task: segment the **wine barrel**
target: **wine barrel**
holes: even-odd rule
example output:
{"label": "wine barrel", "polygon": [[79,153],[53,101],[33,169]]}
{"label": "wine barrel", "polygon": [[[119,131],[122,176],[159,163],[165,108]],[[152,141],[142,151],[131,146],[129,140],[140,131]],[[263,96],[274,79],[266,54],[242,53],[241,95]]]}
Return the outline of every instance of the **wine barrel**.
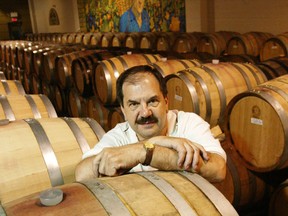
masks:
{"label": "wine barrel", "polygon": [[71,53],[71,52],[83,50],[82,48],[75,46],[70,46],[72,47],[66,46],[68,47],[60,47],[57,49],[48,51],[43,53],[41,61],[42,63],[42,79],[49,83],[54,84],[56,83],[55,68],[55,60],[57,57],[66,53]]}
{"label": "wine barrel", "polygon": [[157,171],[153,172],[143,172],[114,177],[107,177],[69,184],[58,187],[64,192],[64,199],[60,204],[46,208],[39,202],[39,194],[36,193],[24,198],[2,205],[7,215],[27,215],[31,214],[36,215],[70,215],[76,212],[80,215],[119,215],[123,216],[134,215],[153,216],[168,215],[182,216],[205,215],[224,215],[235,216],[239,214],[227,200],[215,187],[202,177],[196,174],[181,172],[166,172]]}
{"label": "wine barrel", "polygon": [[6,75],[8,80],[20,80],[22,75],[24,72],[24,70],[18,67],[16,67],[13,65],[7,65],[6,70]]}
{"label": "wine barrel", "polygon": [[25,93],[25,91],[21,82],[17,80],[3,80],[3,78],[0,82],[0,94],[5,95],[17,95],[19,94],[24,95]]}
{"label": "wine barrel", "polygon": [[17,62],[16,53],[16,48],[17,46],[16,42],[11,43],[8,47],[9,57],[9,59],[7,63],[12,64],[10,65],[18,66]]}
{"label": "wine barrel", "polygon": [[48,51],[53,50],[57,48],[55,47],[42,47],[44,48],[40,48],[36,50],[33,50],[32,53],[32,57],[31,55],[32,61],[31,59],[32,67],[31,65],[32,69],[32,72],[38,75],[39,76],[43,75],[42,74],[42,54],[46,52],[50,52]]}
{"label": "wine barrel", "polygon": [[212,183],[227,199],[239,213],[241,211],[246,211],[267,201],[272,193],[272,187],[254,173],[242,165],[241,159],[233,147],[231,149],[231,145],[226,138],[221,144],[226,153],[227,157],[226,170],[226,176],[224,180],[220,182]]}
{"label": "wine barrel", "polygon": [[91,38],[93,34],[94,33],[88,32],[84,34],[82,38],[82,44],[86,46],[86,45],[90,45],[91,41]]}
{"label": "wine barrel", "polygon": [[32,73],[31,75],[30,73],[28,77],[30,86],[29,87],[29,93],[32,94],[42,94],[42,90],[41,81],[40,77],[35,73]]}
{"label": "wine barrel", "polygon": [[241,157],[245,166],[250,169],[259,172],[268,172],[274,170],[279,170],[288,167],[288,106],[287,102],[288,96],[288,75],[284,75],[256,86],[249,91],[246,91],[239,94],[231,100],[227,107],[225,115],[225,134],[231,138],[231,142]]}
{"label": "wine barrel", "polygon": [[105,131],[107,131],[111,128],[108,127],[108,110],[96,96],[94,96],[87,98],[86,108],[87,110],[87,117],[89,117],[95,119],[102,127]]}
{"label": "wine barrel", "polygon": [[76,33],[75,42],[77,44],[82,44],[84,35],[86,34],[83,33]]}
{"label": "wine barrel", "polygon": [[56,111],[59,117],[60,116],[66,116],[68,115],[68,111],[67,94],[67,90],[61,88],[57,85],[52,85],[52,93],[54,93],[54,97],[53,95],[54,100],[52,101]]}
{"label": "wine barrel", "polygon": [[114,34],[113,32],[107,32],[103,33],[101,40],[101,47],[112,47],[112,41]]}
{"label": "wine barrel", "polygon": [[[69,43],[68,40],[70,33],[63,33],[61,36],[61,43],[65,45]],[[71,38],[71,36],[69,40],[70,42]]]}
{"label": "wine barrel", "polygon": [[122,55],[105,60],[99,62],[99,63],[95,68],[93,78],[94,88],[100,100],[103,104],[108,105],[117,104],[116,95],[116,81],[119,75],[125,70],[134,66],[141,65],[146,65],[160,60],[161,56],[157,54],[130,54],[126,55]]}
{"label": "wine barrel", "polygon": [[157,32],[146,32],[142,34],[140,40],[140,49],[146,49],[155,50],[156,48],[157,36],[158,38],[159,33]]}
{"label": "wine barrel", "polygon": [[108,130],[109,130],[115,127],[117,124],[125,121],[125,118],[122,112],[120,107],[109,107],[111,108],[107,108],[108,112],[107,123]]}
{"label": "wine barrel", "polygon": [[279,185],[273,193],[270,200],[269,207],[269,216],[282,216],[286,214],[287,214],[288,210],[288,179],[287,179]]}
{"label": "wine barrel", "polygon": [[167,76],[170,74],[176,73],[179,71],[192,67],[197,66],[201,66],[201,62],[199,60],[193,59],[171,59],[165,60],[167,59],[162,59],[162,60],[155,62],[151,64],[149,64],[162,74],[163,77]]}
{"label": "wine barrel", "polygon": [[104,34],[99,32],[96,32],[92,33],[92,34],[90,38],[90,45],[99,46],[100,48],[101,44],[101,39],[103,35]]}
{"label": "wine barrel", "polygon": [[9,119],[10,121],[14,121],[19,119],[30,118],[42,118],[57,117],[57,114],[51,102],[47,96],[45,95],[34,94],[36,95],[29,94],[25,94],[27,95],[0,95],[0,119]]}
{"label": "wine barrel", "polygon": [[[39,54],[38,57],[35,55],[35,60],[33,60],[33,52],[38,54],[38,50],[41,54],[43,50],[47,51],[55,48],[55,45],[53,44],[49,44],[47,45],[36,45],[25,48],[24,47],[23,58],[23,65],[25,73],[28,75],[31,73],[37,73],[41,65],[41,61],[38,59],[42,57]],[[36,72],[34,68],[34,63],[35,61],[35,64]]]}
{"label": "wine barrel", "polygon": [[24,70],[24,71],[28,76],[31,72],[32,73],[33,68],[32,67],[32,54],[33,50],[36,50],[40,48],[42,46],[38,45],[33,45],[35,46],[30,46],[23,49],[23,53],[22,58],[23,56],[22,62],[24,63],[22,63]]}
{"label": "wine barrel", "polygon": [[199,38],[196,48],[197,53],[198,52],[207,52],[214,55],[214,57],[219,57],[225,53],[226,53],[226,45],[229,39],[230,40],[233,36],[238,35],[240,34],[236,32],[232,32],[220,31],[218,32],[210,33],[206,33]]}
{"label": "wine barrel", "polygon": [[109,59],[116,56],[124,54],[124,51],[118,50],[113,50],[115,51],[109,50],[110,51],[104,50],[98,50],[98,51],[90,55],[85,56],[77,58],[72,61],[72,78],[76,89],[81,96],[85,97],[89,97],[94,95],[93,82],[93,71],[98,62],[104,60]]}
{"label": "wine barrel", "polygon": [[257,65],[265,74],[269,80],[272,79],[276,78],[283,75],[288,74],[288,57],[277,57],[279,58],[268,59],[270,60],[263,61],[257,64]]}
{"label": "wine barrel", "polygon": [[98,56],[93,55],[89,55],[89,56],[80,57],[72,61],[72,78],[74,82],[76,90],[78,91],[81,96],[85,97],[89,97],[93,95],[94,94],[93,90],[92,77],[92,71],[94,67],[94,63],[95,65],[99,60]]}
{"label": "wine barrel", "polygon": [[112,40],[112,47],[125,47],[125,39],[127,35],[126,33],[122,32],[114,32],[114,34]]}
{"label": "wine barrel", "polygon": [[22,73],[21,75],[21,79],[20,77],[21,81],[22,87],[25,91],[26,94],[32,93],[30,91],[30,80],[27,74],[26,73]]}
{"label": "wine barrel", "polygon": [[196,47],[199,40],[204,34],[205,33],[195,32],[191,32],[189,33],[183,33],[176,36],[175,41],[172,48],[173,50],[174,51],[180,53],[185,53],[190,52],[192,53],[196,51]]}
{"label": "wine barrel", "polygon": [[41,80],[41,84],[42,90],[41,90],[45,96],[46,95],[49,98],[52,104],[54,104],[55,97],[55,93],[53,92],[54,90],[53,86],[46,82],[47,81]]}
{"label": "wine barrel", "polygon": [[221,63],[217,64],[207,63],[199,67],[195,66],[184,70],[177,73],[166,76],[166,80],[168,91],[169,109],[175,109],[198,113],[202,118],[209,122],[212,127],[222,123],[226,106],[233,97],[240,93],[250,89],[257,85],[266,81],[267,79],[260,69],[258,69],[255,65],[244,63]]}
{"label": "wine barrel", "polygon": [[253,56],[245,54],[228,54],[226,55],[222,55],[219,59],[220,61],[225,62],[231,62],[242,63],[246,63],[259,64],[259,60],[258,57]]}
{"label": "wine barrel", "polygon": [[64,54],[56,57],[55,62],[55,67],[56,71],[55,76],[57,82],[60,87],[64,89],[71,88],[69,87],[73,86],[72,72],[72,61],[80,57],[91,55],[94,53],[99,52],[96,50],[84,50],[80,51],[76,51],[69,53]]}
{"label": "wine barrel", "polygon": [[68,92],[67,98],[68,108],[68,112],[69,116],[78,117],[87,117],[87,111],[86,107],[87,99],[82,97],[77,91],[75,88],[71,88],[67,90]]}
{"label": "wine barrel", "polygon": [[260,61],[264,61],[275,58],[279,57],[283,57],[287,56],[288,52],[288,33],[286,32],[275,36],[273,36],[265,41],[260,52]]}
{"label": "wine barrel", "polygon": [[178,34],[179,33],[171,32],[161,32],[159,36],[157,38],[156,47],[157,51],[172,51],[173,46],[175,41]]}
{"label": "wine barrel", "polygon": [[16,46],[15,50],[16,54],[16,58],[17,66],[21,68],[23,68],[24,64],[23,66],[23,57],[24,49],[30,46],[33,46],[33,43],[29,41],[25,41],[21,43],[17,46]]}
{"label": "wine barrel", "polygon": [[66,43],[69,44],[75,43],[76,35],[76,33],[70,33],[66,35],[68,36],[66,37],[65,37],[64,41],[66,38]]}
{"label": "wine barrel", "polygon": [[6,80],[6,77],[4,72],[2,71],[0,71],[0,80],[3,81],[1,80]]}
{"label": "wine barrel", "polygon": [[131,33],[127,33],[127,37],[125,39],[124,46],[128,48],[134,49],[138,49],[140,48],[140,44],[141,36],[144,34],[141,32],[129,32]]}
{"label": "wine barrel", "polygon": [[234,36],[228,41],[227,42],[227,54],[230,55],[244,55],[257,56],[259,57],[261,49],[262,49],[263,45],[266,41],[267,40],[273,36],[271,33],[261,32],[248,32],[240,35]]}
{"label": "wine barrel", "polygon": [[70,183],[75,181],[74,173],[76,165],[80,162],[83,154],[97,143],[104,133],[103,129],[100,126],[95,120],[88,118],[43,118],[39,119],[25,119],[12,122],[6,125],[1,125],[0,136],[0,166],[1,170],[0,189],[0,199],[2,204],[39,191],[47,189],[53,186],[61,185],[65,183]]}

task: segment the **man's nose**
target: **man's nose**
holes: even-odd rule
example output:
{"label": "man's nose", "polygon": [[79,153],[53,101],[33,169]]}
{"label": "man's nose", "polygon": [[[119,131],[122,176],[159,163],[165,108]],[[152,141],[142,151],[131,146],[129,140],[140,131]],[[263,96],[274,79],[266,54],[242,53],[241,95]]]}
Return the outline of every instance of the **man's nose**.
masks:
{"label": "man's nose", "polygon": [[148,104],[144,104],[141,106],[141,110],[140,113],[141,117],[147,117],[151,115],[152,113],[151,109],[146,105]]}

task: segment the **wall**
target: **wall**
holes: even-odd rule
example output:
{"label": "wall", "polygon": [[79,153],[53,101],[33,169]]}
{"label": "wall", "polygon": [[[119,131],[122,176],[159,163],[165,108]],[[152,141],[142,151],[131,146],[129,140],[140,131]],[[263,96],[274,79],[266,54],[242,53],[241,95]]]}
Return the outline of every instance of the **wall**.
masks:
{"label": "wall", "polygon": [[286,0],[245,0],[215,0],[215,31],[223,30],[236,31],[240,33],[244,33],[250,31],[254,31],[269,32],[273,34],[279,34],[288,31],[288,1]]}
{"label": "wall", "polygon": [[[273,34],[279,34],[288,31],[288,1],[286,0],[226,0],[186,0],[186,28],[187,32],[200,31],[208,31],[212,30],[219,31],[223,30],[232,31],[243,33],[250,31],[256,31],[269,32]],[[80,30],[77,4],[81,0],[21,0],[21,5],[18,0],[0,0],[0,40],[7,40],[9,36],[8,31],[7,23],[10,19],[9,12],[16,11],[21,15],[23,24],[22,28],[24,33],[33,31],[34,33],[49,32],[74,32]],[[60,26],[49,26],[49,11],[53,6],[57,10],[60,20]],[[213,16],[209,16],[209,10],[203,7],[212,5]],[[79,13],[84,13],[80,8]],[[28,1],[31,13],[29,13]],[[206,4],[211,2],[215,4]]]}
{"label": "wall", "polygon": [[197,31],[201,31],[201,13],[200,7],[201,9],[200,1],[202,0],[186,0],[185,3],[186,24],[186,31],[189,32]]}
{"label": "wall", "polygon": [[9,34],[8,27],[7,23],[10,22],[10,18],[8,14],[2,11],[0,11],[0,37],[2,40],[6,40],[9,39]]}
{"label": "wall", "polygon": [[0,40],[8,40],[9,38],[8,24],[11,20],[10,16],[10,12],[15,11],[18,13],[18,20],[22,22],[22,28],[21,26],[22,32],[23,34],[28,32],[32,32],[31,22],[29,14],[28,0],[21,0],[21,4],[19,4],[20,0],[0,0]]}
{"label": "wall", "polygon": [[[28,0],[29,4],[30,11],[30,15],[32,22],[33,33],[57,32],[75,32],[80,31],[77,4],[77,0],[40,0],[42,1],[36,0]],[[49,25],[49,12],[52,7],[57,11],[60,22],[60,25]]]}

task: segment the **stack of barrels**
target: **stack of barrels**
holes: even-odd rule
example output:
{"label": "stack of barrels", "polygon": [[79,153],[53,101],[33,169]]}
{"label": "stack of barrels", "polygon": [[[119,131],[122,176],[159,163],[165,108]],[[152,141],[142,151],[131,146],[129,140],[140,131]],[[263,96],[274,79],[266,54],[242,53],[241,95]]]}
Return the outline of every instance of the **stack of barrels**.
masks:
{"label": "stack of barrels", "polygon": [[[45,34],[30,36],[31,41],[11,42],[1,43],[0,55],[2,76],[8,78],[3,85],[2,107],[16,110],[4,112],[0,128],[1,137],[14,137],[10,140],[5,139],[2,143],[16,142],[10,154],[3,152],[4,164],[10,164],[18,172],[9,158],[15,161],[14,153],[18,148],[21,156],[19,162],[27,165],[27,173],[21,173],[21,184],[12,187],[13,192],[4,191],[0,199],[7,211],[20,211],[15,206],[28,205],[35,208],[36,194],[30,195],[32,202],[28,203],[26,198],[22,201],[9,202],[51,186],[68,184],[61,187],[66,194],[84,193],[95,205],[100,206],[98,212],[112,211],[99,194],[98,188],[106,188],[110,197],[121,209],[143,213],[132,201],[134,197],[124,195],[125,188],[120,188],[119,181],[128,182],[135,181],[147,186],[141,189],[146,190],[148,183],[138,179],[144,177],[154,184],[153,179],[161,179],[165,188],[176,187],[172,180],[181,177],[177,182],[187,185],[187,179],[201,189],[216,208],[218,213],[223,215],[223,210],[218,209],[215,199],[207,195],[200,185],[191,180],[197,174],[187,174],[184,182],[182,173],[169,172],[165,174],[159,171],[150,175],[143,173],[87,182],[70,184],[73,180],[74,165],[81,160],[81,154],[94,146],[104,133],[118,123],[124,121],[116,96],[116,81],[119,75],[128,68],[138,65],[150,65],[159,71],[167,81],[169,108],[195,112],[208,122],[212,129],[220,127],[222,132],[221,143],[227,154],[227,174],[224,182],[212,184],[225,197],[217,196],[226,199],[241,215],[256,209],[262,212],[270,211],[269,215],[280,215],[287,210],[283,203],[287,203],[287,154],[287,100],[288,68],[287,53],[282,50],[270,57],[269,50],[276,49],[270,44],[285,43],[285,34],[276,37],[268,33],[250,32],[243,34],[222,31],[211,34],[205,33],[107,33]],[[47,168],[38,167],[40,183],[29,185],[33,178],[35,160],[41,157]],[[43,151],[41,141],[49,144],[48,151],[54,153],[52,162],[48,163],[44,153],[37,155],[33,149],[37,145],[37,151]],[[164,203],[166,214],[185,211],[163,192],[178,211]],[[10,99],[5,94],[14,90],[25,99],[26,103]],[[21,149],[23,139],[11,136],[16,130],[18,134],[26,134],[25,145],[28,149]],[[19,174],[3,179],[3,186],[9,185],[9,181]],[[28,112],[25,104],[40,106],[31,108],[30,116],[25,116]],[[111,188],[122,196],[120,200],[109,192]],[[85,188],[89,188],[97,198],[91,199]],[[82,135],[77,135],[80,127],[89,127],[89,133],[83,128]],[[19,68],[13,74],[8,64]],[[68,195],[66,205],[75,204]],[[30,161],[23,157],[31,153],[36,156],[32,156]],[[10,78],[14,86],[7,87]],[[88,140],[80,145],[83,136]],[[188,188],[185,197],[192,193]],[[151,197],[157,197],[155,192],[151,192]],[[195,203],[188,204],[196,209]],[[14,129],[15,122],[21,122]],[[43,109],[49,105],[53,108]],[[177,194],[182,190],[176,188]],[[259,207],[264,203],[266,208]],[[12,50],[17,50],[15,56]],[[62,211],[67,210],[64,205]],[[60,211],[56,206],[55,211]]]}
{"label": "stack of barrels", "polygon": [[[99,125],[97,121],[91,118],[59,117],[50,100],[45,94],[31,94],[26,91],[20,80],[15,77],[6,78],[7,70],[6,72],[0,71],[0,130],[0,168],[2,175],[0,182],[0,199],[3,206],[12,201],[39,191],[45,190],[51,187],[58,186],[67,183],[71,183],[75,181],[74,173],[76,164],[80,162],[83,153],[87,151],[97,143],[104,133],[103,128]],[[0,210],[0,214],[5,215],[1,205]],[[12,213],[7,215],[14,215]]]}

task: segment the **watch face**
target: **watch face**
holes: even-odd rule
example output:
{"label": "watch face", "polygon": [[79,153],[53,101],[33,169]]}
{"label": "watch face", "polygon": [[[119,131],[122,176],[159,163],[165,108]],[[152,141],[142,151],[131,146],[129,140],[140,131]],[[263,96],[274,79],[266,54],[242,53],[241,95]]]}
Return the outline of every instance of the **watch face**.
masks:
{"label": "watch face", "polygon": [[154,144],[150,143],[151,142],[146,142],[145,145],[146,148],[149,149],[154,148]]}

